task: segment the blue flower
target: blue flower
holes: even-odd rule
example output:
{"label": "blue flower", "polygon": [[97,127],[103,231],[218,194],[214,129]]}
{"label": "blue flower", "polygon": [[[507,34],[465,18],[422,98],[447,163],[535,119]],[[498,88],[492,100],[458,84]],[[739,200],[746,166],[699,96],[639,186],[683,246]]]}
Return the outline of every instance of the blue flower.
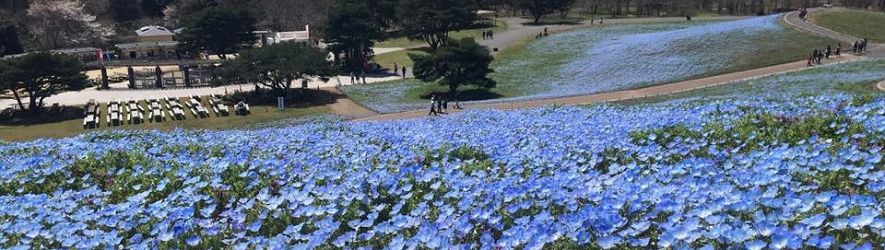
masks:
{"label": "blue flower", "polygon": [[191,236],[186,239],[186,244],[193,247],[199,245],[202,239],[201,238],[201,237],[194,235],[195,236]]}

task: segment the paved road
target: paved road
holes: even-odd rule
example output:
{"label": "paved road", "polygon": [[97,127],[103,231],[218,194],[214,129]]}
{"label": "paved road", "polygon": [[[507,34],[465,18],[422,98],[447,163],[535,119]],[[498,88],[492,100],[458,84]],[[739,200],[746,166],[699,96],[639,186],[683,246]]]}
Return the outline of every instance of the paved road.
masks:
{"label": "paved road", "polygon": [[[784,20],[786,23],[798,29],[834,39],[847,44],[852,44],[856,41],[862,40],[861,39],[845,34],[839,33],[817,25],[808,20],[801,19],[798,12],[792,12],[785,15]],[[817,8],[809,9],[809,15],[813,20],[813,15],[821,13],[828,10]]]}
{"label": "paved road", "polygon": [[[507,109],[530,108],[555,105],[577,105],[633,99],[670,94],[733,83],[755,78],[807,69],[805,60],[801,61],[755,69],[699,79],[649,87],[639,89],[589,95],[542,100],[484,104],[464,104],[465,110],[478,109]],[[818,35],[830,37],[847,43],[849,41],[853,42],[857,39],[850,36],[841,34],[799,19],[797,11],[784,16],[785,23],[792,26]],[[881,44],[871,44],[868,54],[861,56],[847,55],[824,62],[828,64],[849,62],[865,58],[885,58],[885,47]],[[380,115],[356,120],[357,121],[374,121],[418,118],[427,116],[427,109],[406,112]],[[877,86],[883,88],[883,82]],[[812,10],[813,13],[821,10]]]}
{"label": "paved road", "polygon": [[[490,109],[516,109],[560,105],[582,105],[596,103],[618,101],[664,95],[695,90],[710,87],[736,83],[742,81],[772,75],[808,69],[805,61],[795,62],[739,72],[692,80],[643,88],[605,93],[553,99],[485,104],[462,104],[465,110]],[[420,118],[427,116],[428,110],[418,110],[406,112],[381,115],[354,120],[356,121],[378,121]],[[841,58],[836,58],[825,61],[826,64],[843,63],[865,58],[851,55],[846,55]]]}
{"label": "paved road", "polygon": [[[527,108],[551,105],[573,105],[638,98],[687,91],[712,86],[730,83],[744,79],[797,70],[806,68],[803,61],[694,80],[633,90],[573,97],[533,101],[488,104],[464,105],[466,109],[511,108]],[[58,103],[62,105],[81,105],[90,99],[94,99],[99,102],[106,102],[117,100],[157,98],[166,96],[173,97],[230,93],[236,90],[250,90],[255,87],[251,85],[239,85],[208,88],[149,90],[127,90],[124,83],[111,85],[115,90],[101,91],[90,89],[74,92],[67,92],[45,99],[46,104]],[[551,33],[600,25],[587,22],[574,25],[560,25],[538,26],[524,25],[525,19],[507,18],[508,29],[495,35],[495,39],[481,41],[485,46],[503,48],[535,35],[547,27]],[[361,120],[381,120],[414,118],[426,116],[426,110],[380,115],[346,98],[342,98],[328,106],[331,112],[348,119]],[[851,40],[849,36],[840,36],[839,34],[800,20],[795,12],[785,16],[785,22],[813,33]],[[633,18],[629,19],[605,19],[605,25],[639,23],[684,21],[684,18]],[[350,84],[349,76],[339,76],[328,82],[310,81],[309,88],[320,88],[336,92],[335,86]],[[885,46],[873,43],[869,57],[885,57]],[[367,82],[371,83],[387,81],[399,78],[398,76],[367,77]],[[732,20],[744,17],[707,17],[694,20]],[[15,103],[15,100],[0,100],[0,108],[4,108]],[[852,56],[848,56],[830,63],[849,61],[858,59]],[[384,53],[399,50],[403,48],[385,48],[377,50]]]}

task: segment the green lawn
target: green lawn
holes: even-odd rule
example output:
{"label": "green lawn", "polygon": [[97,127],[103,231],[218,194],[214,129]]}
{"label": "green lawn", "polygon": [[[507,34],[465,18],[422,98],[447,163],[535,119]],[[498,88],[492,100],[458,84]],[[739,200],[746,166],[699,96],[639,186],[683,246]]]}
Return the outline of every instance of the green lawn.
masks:
{"label": "green lawn", "polygon": [[[537,40],[529,38],[506,49],[497,55],[492,67],[496,71],[491,76],[497,83],[497,87],[491,90],[492,94],[477,93],[477,96],[487,96],[491,98],[530,98],[550,93],[560,95],[549,90],[557,87],[557,82],[574,82],[575,78],[561,70],[576,60],[582,60],[587,49],[581,44],[587,44],[591,49],[598,44],[617,36],[680,29],[704,23],[700,22],[692,23],[680,22],[674,23],[610,26],[610,28],[594,28],[568,32]],[[750,35],[730,34],[735,37],[720,38],[735,42],[719,44],[726,47],[702,48],[697,45],[673,46],[670,54],[698,55],[700,53],[712,59],[707,60],[719,63],[725,62],[727,66],[712,68],[696,76],[667,81],[650,82],[635,87],[639,87],[746,70],[804,59],[805,55],[814,48],[820,48],[829,44],[834,44],[832,40],[814,36],[784,27],[781,31]],[[411,79],[385,83],[341,87],[343,91],[352,99],[378,112],[387,113],[424,108],[428,93],[442,91],[444,87],[429,83],[423,83],[417,80]],[[636,68],[640,70],[647,66],[642,62],[626,62],[615,60],[598,61],[590,60],[593,64],[624,65],[631,69]],[[712,51],[738,51],[723,58],[721,53],[705,54]],[[612,79],[621,80],[620,76],[608,76]],[[387,58],[396,58],[395,54]],[[661,55],[662,60],[668,56]]]}
{"label": "green lawn", "polygon": [[[478,40],[482,40],[482,32],[490,29],[497,33],[504,32],[507,28],[507,23],[503,21],[496,21],[494,27],[487,27],[470,29],[452,32],[449,34],[450,38],[458,39],[468,37],[472,37]],[[402,36],[392,38],[376,43],[375,47],[384,48],[411,48],[428,46],[426,42],[422,40],[411,40],[406,37]]]}
{"label": "green lawn", "polygon": [[835,31],[862,38],[867,38],[876,42],[885,42],[885,13],[860,10],[835,10],[833,11],[827,11],[812,17],[815,23]]}
{"label": "green lawn", "polygon": [[385,53],[377,55],[372,60],[385,68],[392,68],[395,64],[399,67],[405,66],[409,68],[413,67],[413,63],[409,55],[410,54],[426,55],[428,54],[425,49],[407,49],[409,50],[404,50]]}
{"label": "green lawn", "polygon": [[749,97],[789,98],[795,96],[809,96],[842,94],[859,95],[885,95],[885,93],[875,88],[874,84],[885,79],[885,59],[880,59],[819,67],[790,73],[775,75],[737,83],[666,95],[623,101],[618,103],[628,105],[649,104],[680,100],[696,101],[702,103],[712,99],[742,99]]}
{"label": "green lawn", "polygon": [[[209,118],[199,119],[188,114],[185,120],[176,121],[169,119],[167,113],[167,121],[158,123],[147,123],[136,125],[125,124],[117,127],[111,127],[103,120],[100,128],[89,130],[82,129],[82,119],[69,120],[58,122],[24,126],[0,125],[0,140],[13,141],[31,140],[41,138],[60,138],[73,136],[94,131],[115,130],[171,130],[179,128],[184,129],[210,129],[215,130],[253,127],[276,121],[326,113],[327,109],[322,106],[306,108],[290,109],[279,111],[275,107],[267,106],[252,106],[250,116],[237,116],[232,114],[226,117],[218,117],[211,113]],[[107,114],[107,107],[102,105],[102,114]]]}

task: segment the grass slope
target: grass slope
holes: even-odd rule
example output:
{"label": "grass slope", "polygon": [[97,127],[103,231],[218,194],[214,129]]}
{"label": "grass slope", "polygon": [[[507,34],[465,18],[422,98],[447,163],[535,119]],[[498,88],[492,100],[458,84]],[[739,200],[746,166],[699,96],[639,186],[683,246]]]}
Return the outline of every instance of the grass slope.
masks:
{"label": "grass slope", "polygon": [[885,13],[881,12],[875,12],[860,10],[838,10],[836,11],[828,11],[820,14],[813,17],[815,23],[835,31],[848,34],[862,38],[867,38],[876,42],[885,42]]}
{"label": "grass slope", "polygon": [[[643,57],[637,60],[631,50],[620,48],[618,55],[612,56],[609,47],[619,46],[620,41],[632,42],[633,38],[645,40],[633,43],[638,46],[653,47],[658,44],[654,39],[668,39],[655,34],[664,34],[713,23],[699,22],[665,23],[633,25],[619,25],[568,32],[537,40],[530,40],[502,52],[493,63],[493,78],[499,84],[487,96],[520,99],[531,99],[603,92],[647,86],[751,69],[803,59],[808,50],[824,46],[833,41],[783,27],[775,27],[776,32],[771,31],[752,33],[731,32],[724,35],[715,33],[719,42],[708,47],[704,36],[699,36],[674,41],[666,48],[648,52],[643,51]],[[443,90],[443,87],[414,80],[404,80],[387,83],[342,87],[343,91],[354,100],[378,112],[387,113],[424,108],[427,93]],[[675,70],[662,69],[670,63],[665,60],[684,60],[679,64],[697,68],[690,72],[662,77],[658,76]],[[615,70],[585,69],[586,64]],[[646,60],[660,60],[660,62],[650,62]],[[697,46],[685,46],[692,43]],[[592,50],[601,50],[597,54]]]}
{"label": "grass slope", "polygon": [[795,72],[770,76],[742,82],[668,95],[625,101],[619,103],[628,105],[657,103],[680,100],[703,103],[711,100],[728,99],[741,99],[751,97],[796,97],[800,96],[844,94],[881,96],[885,94],[875,88],[874,84],[885,79],[885,59],[874,60],[826,66]]}
{"label": "grass slope", "polygon": [[[450,38],[460,39],[461,38],[472,37],[480,41],[482,37],[482,32],[486,31],[490,29],[497,33],[499,33],[507,29],[507,23],[503,21],[496,21],[494,27],[487,27],[475,28],[452,32],[449,34]],[[422,40],[411,40],[404,36],[398,36],[376,43],[375,47],[382,48],[410,48],[427,46],[426,42]]]}

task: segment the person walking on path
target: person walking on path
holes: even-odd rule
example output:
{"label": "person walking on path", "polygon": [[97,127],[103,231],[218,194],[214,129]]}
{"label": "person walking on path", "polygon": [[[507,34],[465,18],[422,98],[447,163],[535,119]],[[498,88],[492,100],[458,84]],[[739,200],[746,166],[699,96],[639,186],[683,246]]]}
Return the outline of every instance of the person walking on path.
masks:
{"label": "person walking on path", "polygon": [[402,69],[402,77],[404,80],[405,78],[406,80],[407,70],[406,66],[403,66]]}
{"label": "person walking on path", "polygon": [[397,72],[399,68],[397,63],[395,61],[394,65],[393,70],[392,69],[394,75],[395,75],[399,72]]}
{"label": "person walking on path", "polygon": [[353,71],[350,72],[351,85],[354,85],[355,83],[355,75]]}
{"label": "person walking on path", "polygon": [[861,53],[866,53],[868,42],[869,41],[865,38],[864,38],[861,43],[860,47]]}
{"label": "person walking on path", "polygon": [[428,114],[428,116],[437,116],[438,114],[438,112],[436,110],[436,98],[437,97],[433,96],[431,98],[431,105],[430,111]]}
{"label": "person walking on path", "polygon": [[829,45],[827,45],[827,47],[825,51],[825,55],[826,59],[829,59],[832,53],[832,47]]}
{"label": "person walking on path", "polygon": [[493,30],[489,30],[488,33],[489,39],[494,39],[494,35]]}
{"label": "person walking on path", "polygon": [[364,72],[362,73],[361,74],[362,82],[363,84],[367,84],[366,75],[366,73]]}
{"label": "person walking on path", "polygon": [[446,98],[443,98],[442,103],[442,105],[444,113],[447,112],[448,100],[447,96]]}
{"label": "person walking on path", "polygon": [[807,62],[807,66],[810,67],[814,66],[814,53],[810,53],[808,56]]}

